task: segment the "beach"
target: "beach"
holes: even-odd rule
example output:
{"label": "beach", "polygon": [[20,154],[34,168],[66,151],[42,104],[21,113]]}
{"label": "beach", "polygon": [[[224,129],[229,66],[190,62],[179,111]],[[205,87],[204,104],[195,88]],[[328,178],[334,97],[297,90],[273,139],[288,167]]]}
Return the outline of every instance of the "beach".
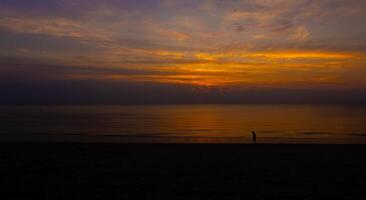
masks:
{"label": "beach", "polygon": [[158,199],[166,198],[175,199],[237,199],[241,198],[258,199],[366,199],[366,193],[364,189],[366,182],[366,145],[341,145],[303,144],[299,145],[283,144],[260,144],[256,145],[244,144],[137,144],[81,143],[36,143],[9,142],[0,144],[1,192],[3,196],[27,198],[50,199]]}

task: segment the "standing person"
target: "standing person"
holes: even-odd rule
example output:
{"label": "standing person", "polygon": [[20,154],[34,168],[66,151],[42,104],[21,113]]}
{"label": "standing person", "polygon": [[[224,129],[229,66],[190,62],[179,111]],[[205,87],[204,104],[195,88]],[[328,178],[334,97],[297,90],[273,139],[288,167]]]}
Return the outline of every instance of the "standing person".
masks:
{"label": "standing person", "polygon": [[256,144],[256,133],[253,131],[251,131],[252,135],[253,143]]}

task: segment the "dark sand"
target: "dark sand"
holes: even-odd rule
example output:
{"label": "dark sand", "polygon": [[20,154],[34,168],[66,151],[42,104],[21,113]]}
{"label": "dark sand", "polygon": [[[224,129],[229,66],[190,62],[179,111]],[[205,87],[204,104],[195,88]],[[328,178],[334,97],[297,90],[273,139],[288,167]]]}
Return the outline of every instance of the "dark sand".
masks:
{"label": "dark sand", "polygon": [[12,197],[3,199],[14,199],[21,196],[25,199],[61,199],[160,199],[169,197],[171,199],[366,199],[366,145],[246,145],[224,144],[112,144],[54,143],[0,143],[1,196],[12,195]]}

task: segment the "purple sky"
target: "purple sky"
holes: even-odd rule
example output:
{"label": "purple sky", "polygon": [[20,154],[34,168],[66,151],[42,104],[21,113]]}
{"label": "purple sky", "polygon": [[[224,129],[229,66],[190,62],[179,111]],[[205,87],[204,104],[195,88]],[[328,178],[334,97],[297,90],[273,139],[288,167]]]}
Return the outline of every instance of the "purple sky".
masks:
{"label": "purple sky", "polygon": [[[32,0],[0,0],[0,87],[3,91],[4,97],[0,103],[16,103],[39,102],[49,103],[96,102],[115,103],[122,102],[188,102],[213,103],[228,102],[262,102],[264,98],[269,102],[365,102],[363,93],[366,89],[366,27],[364,21],[366,17],[366,0],[216,0],[188,1],[168,0]],[[78,96],[68,92],[72,84]],[[37,97],[30,97],[34,91]]]}

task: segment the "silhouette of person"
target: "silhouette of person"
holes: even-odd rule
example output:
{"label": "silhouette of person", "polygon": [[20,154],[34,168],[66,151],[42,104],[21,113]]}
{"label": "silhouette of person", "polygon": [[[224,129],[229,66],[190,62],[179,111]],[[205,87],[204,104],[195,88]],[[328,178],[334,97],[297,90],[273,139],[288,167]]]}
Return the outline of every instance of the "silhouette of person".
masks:
{"label": "silhouette of person", "polygon": [[253,131],[251,131],[252,135],[253,143],[256,144],[256,133]]}

